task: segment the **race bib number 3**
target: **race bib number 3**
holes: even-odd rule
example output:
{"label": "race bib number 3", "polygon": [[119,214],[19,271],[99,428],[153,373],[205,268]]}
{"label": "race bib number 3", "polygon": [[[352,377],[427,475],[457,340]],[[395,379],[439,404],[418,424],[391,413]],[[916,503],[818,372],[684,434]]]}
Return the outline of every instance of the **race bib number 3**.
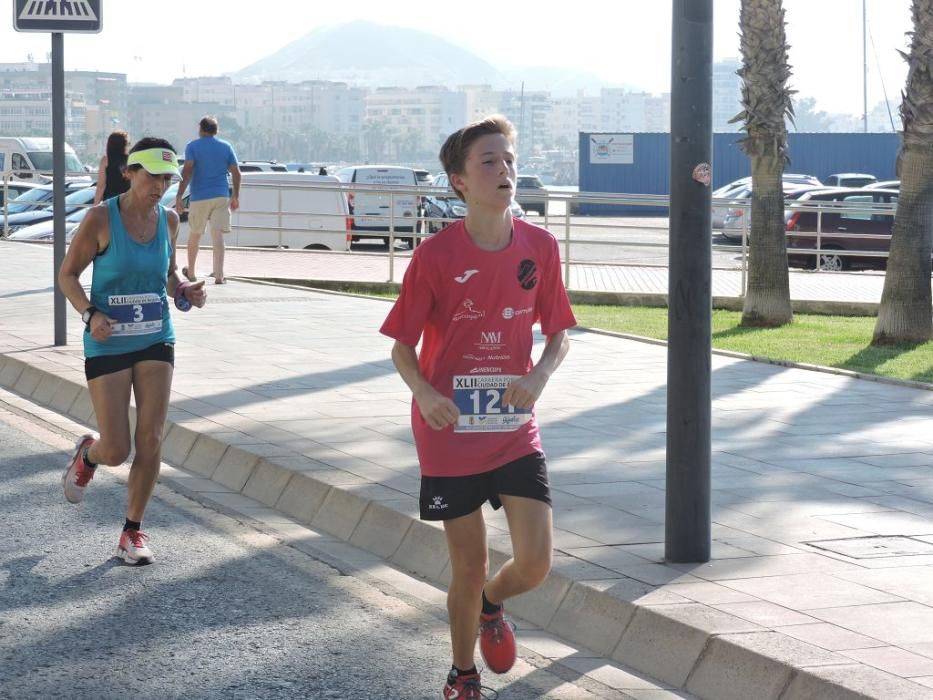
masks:
{"label": "race bib number 3", "polygon": [[504,375],[462,375],[453,377],[453,399],[460,413],[457,424],[454,429],[455,432],[508,432],[516,430],[531,419],[531,409],[520,409],[510,405],[503,405],[502,397],[510,382],[517,377]]}
{"label": "race bib number 3", "polygon": [[163,322],[163,309],[160,295],[153,293],[130,295],[115,295],[108,297],[108,302],[110,311],[109,315],[117,322],[113,327],[113,336],[122,336],[143,335],[161,332]]}

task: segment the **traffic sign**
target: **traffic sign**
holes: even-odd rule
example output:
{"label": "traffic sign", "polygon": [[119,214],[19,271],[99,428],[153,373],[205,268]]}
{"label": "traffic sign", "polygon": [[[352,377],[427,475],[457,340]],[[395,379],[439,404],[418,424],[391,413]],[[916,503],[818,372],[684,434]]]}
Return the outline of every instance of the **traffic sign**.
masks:
{"label": "traffic sign", "polygon": [[21,32],[72,33],[96,33],[101,31],[102,25],[101,13],[103,0],[13,0],[14,29]]}

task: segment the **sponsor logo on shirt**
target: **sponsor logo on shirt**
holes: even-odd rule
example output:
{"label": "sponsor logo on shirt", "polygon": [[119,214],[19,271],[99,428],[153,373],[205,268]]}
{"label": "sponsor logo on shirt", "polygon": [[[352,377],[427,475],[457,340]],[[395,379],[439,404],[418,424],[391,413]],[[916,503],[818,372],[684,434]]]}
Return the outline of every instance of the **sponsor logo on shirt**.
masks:
{"label": "sponsor logo on shirt", "polygon": [[502,310],[502,317],[507,320],[511,319],[518,316],[529,314],[532,312],[532,307],[529,307],[521,309],[514,309],[511,307],[507,307]]}
{"label": "sponsor logo on shirt", "polygon": [[537,285],[537,270],[535,262],[529,259],[525,259],[520,262],[517,273],[517,278],[521,287],[526,290],[531,290]]}
{"label": "sponsor logo on shirt", "polygon": [[467,353],[462,356],[462,358],[468,360],[472,360],[480,362],[485,360],[487,358],[484,356],[479,356],[471,353]]}
{"label": "sponsor logo on shirt", "polygon": [[502,367],[477,367],[470,370],[470,374],[483,373],[495,373],[497,374],[502,372]]}
{"label": "sponsor logo on shirt", "polygon": [[485,312],[474,308],[474,303],[472,299],[464,299],[459,308],[453,317],[453,321],[470,320],[477,320],[485,317]]}
{"label": "sponsor logo on shirt", "polygon": [[512,355],[504,354],[499,355],[490,355],[483,359],[492,360],[510,360]]}
{"label": "sponsor logo on shirt", "polygon": [[501,331],[481,331],[479,342],[475,343],[476,347],[481,350],[488,351],[494,351],[501,350],[504,346]]}
{"label": "sponsor logo on shirt", "polygon": [[458,277],[454,277],[454,281],[463,284],[467,282],[471,277],[480,271],[476,269],[466,269],[462,275]]}

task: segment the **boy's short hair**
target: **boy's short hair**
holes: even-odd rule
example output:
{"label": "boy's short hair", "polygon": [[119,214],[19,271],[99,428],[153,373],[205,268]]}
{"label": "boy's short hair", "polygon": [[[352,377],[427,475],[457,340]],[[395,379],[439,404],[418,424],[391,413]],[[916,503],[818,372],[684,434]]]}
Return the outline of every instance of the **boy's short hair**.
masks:
{"label": "boy's short hair", "polygon": [[[450,135],[443,145],[439,154],[439,159],[444,170],[449,176],[464,174],[466,159],[470,148],[475,141],[484,135],[493,134],[501,134],[505,136],[511,146],[515,146],[516,131],[513,125],[504,115],[494,114],[467,125]],[[463,200],[463,195],[451,182],[451,186],[459,197]]]}

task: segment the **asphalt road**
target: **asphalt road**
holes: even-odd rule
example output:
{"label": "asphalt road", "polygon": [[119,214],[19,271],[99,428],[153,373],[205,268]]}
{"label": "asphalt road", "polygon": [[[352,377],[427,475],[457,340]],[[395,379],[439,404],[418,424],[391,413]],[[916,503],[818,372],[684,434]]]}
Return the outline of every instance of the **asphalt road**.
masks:
{"label": "asphalt road", "polygon": [[[393,588],[375,586],[199,503],[160,484],[144,521],[157,562],[145,567],[130,567],[111,557],[123,522],[126,468],[102,468],[79,506],[65,503],[59,480],[68,449],[65,437],[29,419],[0,391],[0,630],[0,697],[4,700],[94,699],[327,700],[438,698],[449,663],[449,643],[442,614]],[[501,700],[620,698],[630,697],[585,679],[569,678],[546,659],[525,652],[510,675],[484,677],[485,683],[499,690]]]}

